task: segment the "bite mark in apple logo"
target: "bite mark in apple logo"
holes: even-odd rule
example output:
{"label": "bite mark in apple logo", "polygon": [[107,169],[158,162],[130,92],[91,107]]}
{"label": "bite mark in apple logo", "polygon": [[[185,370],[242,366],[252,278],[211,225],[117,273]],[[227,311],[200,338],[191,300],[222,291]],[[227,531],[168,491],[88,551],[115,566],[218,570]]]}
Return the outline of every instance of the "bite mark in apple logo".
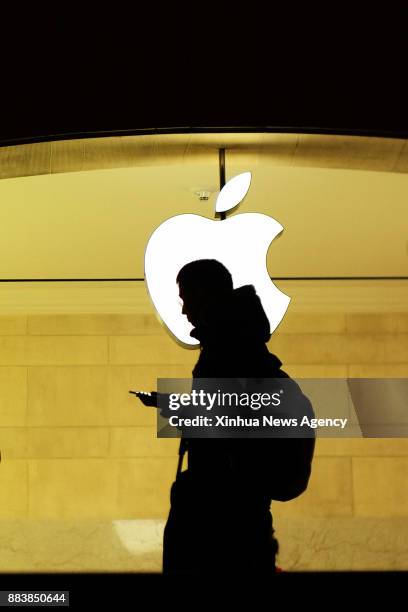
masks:
{"label": "bite mark in apple logo", "polygon": [[[275,330],[284,317],[291,298],[279,290],[270,279],[266,264],[266,255],[271,242],[283,232],[283,226],[270,216],[260,213],[243,213],[221,220],[213,220],[194,214],[180,214],[166,220],[153,232],[147,244],[145,254],[145,276],[148,292],[159,317],[177,341],[188,347],[198,346],[199,341],[189,335],[192,327],[181,311],[176,276],[181,268],[189,262],[200,259],[216,259],[226,266],[232,275],[234,288],[249,284],[254,285],[270,323],[271,334]],[[251,172],[245,172],[230,179],[221,190],[216,201],[215,212],[220,213],[231,210],[243,200],[249,189],[251,181]]]}

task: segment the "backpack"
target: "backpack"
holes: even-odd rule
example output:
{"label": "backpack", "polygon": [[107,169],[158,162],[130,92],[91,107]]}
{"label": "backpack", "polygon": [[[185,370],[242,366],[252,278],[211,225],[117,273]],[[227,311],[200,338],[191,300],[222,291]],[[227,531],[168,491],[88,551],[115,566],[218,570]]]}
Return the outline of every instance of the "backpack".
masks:
{"label": "backpack", "polygon": [[[315,447],[315,430],[308,427],[299,427],[283,430],[278,437],[252,439],[251,451],[255,457],[249,462],[256,467],[255,471],[257,484],[271,500],[282,501],[289,501],[298,497],[307,489],[311,473]],[[291,415],[298,415],[298,424],[302,416],[314,418],[314,412],[310,401],[302,392],[298,384],[285,373],[280,370],[281,382],[287,396],[287,402],[290,406]]]}
{"label": "backpack", "polygon": [[[218,444],[212,447],[212,452],[219,449],[223,465],[219,472],[224,473],[225,482],[232,483],[237,491],[242,491],[249,495],[259,495],[270,500],[289,501],[301,495],[307,488],[310,478],[315,446],[315,434],[313,429],[296,427],[278,429],[277,437],[258,437],[258,433],[247,437],[227,437],[217,440]],[[314,412],[310,401],[302,392],[298,384],[281,370],[274,372],[273,382],[279,388],[283,388],[286,395],[286,402],[283,414],[290,408],[291,415],[305,415],[313,419]],[[180,446],[177,476],[179,476],[182,468],[183,455],[192,441],[182,437]],[[235,379],[240,386],[245,379]],[[206,449],[210,452],[210,445],[205,444]],[[224,465],[228,465],[227,471]]]}

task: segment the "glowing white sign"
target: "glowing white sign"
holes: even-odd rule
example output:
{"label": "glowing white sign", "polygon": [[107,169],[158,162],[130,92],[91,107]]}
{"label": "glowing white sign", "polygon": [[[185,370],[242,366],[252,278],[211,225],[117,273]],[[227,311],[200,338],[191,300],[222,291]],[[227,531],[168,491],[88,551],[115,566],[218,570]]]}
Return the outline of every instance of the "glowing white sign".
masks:
{"label": "glowing white sign", "polygon": [[[183,214],[172,217],[161,224],[153,233],[147,245],[145,255],[145,277],[150,296],[161,319],[175,337],[186,345],[198,345],[198,341],[189,335],[192,327],[182,312],[176,278],[179,271],[185,264],[198,259],[216,259],[226,266],[232,275],[234,288],[249,284],[254,285],[270,323],[271,334],[280,323],[290,302],[290,298],[278,289],[271,281],[266,265],[266,255],[270,244],[283,230],[281,224],[269,216],[258,213],[245,213],[236,215],[224,220],[211,220],[201,216],[192,214]],[[241,201],[249,189],[251,173],[246,172],[228,181],[218,196],[219,212],[231,209]]]}

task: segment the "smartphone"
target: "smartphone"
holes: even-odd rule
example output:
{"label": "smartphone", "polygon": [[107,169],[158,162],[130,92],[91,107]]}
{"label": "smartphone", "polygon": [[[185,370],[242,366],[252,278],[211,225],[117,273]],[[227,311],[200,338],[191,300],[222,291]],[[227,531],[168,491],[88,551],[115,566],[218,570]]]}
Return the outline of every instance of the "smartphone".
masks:
{"label": "smartphone", "polygon": [[158,407],[157,404],[158,397],[156,392],[137,391],[131,390],[128,392],[136,395],[136,396],[145,406],[154,407]]}

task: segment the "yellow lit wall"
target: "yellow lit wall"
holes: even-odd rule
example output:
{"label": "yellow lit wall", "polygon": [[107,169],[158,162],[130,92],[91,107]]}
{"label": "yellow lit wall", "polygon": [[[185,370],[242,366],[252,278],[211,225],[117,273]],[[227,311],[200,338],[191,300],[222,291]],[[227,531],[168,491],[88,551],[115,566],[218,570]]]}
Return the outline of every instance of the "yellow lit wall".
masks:
{"label": "yellow lit wall", "polygon": [[[157,377],[188,377],[198,353],[177,347],[146,308],[146,313],[124,314],[0,315],[0,513],[1,571],[161,570],[161,533],[169,506],[169,489],[176,470],[178,441],[156,439],[155,413],[128,393],[129,389],[154,389]],[[404,546],[408,533],[408,439],[327,439],[318,441],[316,459],[309,489],[302,497],[291,502],[272,504],[276,533],[281,545],[280,564],[287,569],[408,569],[408,552]],[[288,313],[269,347],[280,357],[287,372],[296,377],[367,377],[408,375],[408,315],[401,313]]]}

